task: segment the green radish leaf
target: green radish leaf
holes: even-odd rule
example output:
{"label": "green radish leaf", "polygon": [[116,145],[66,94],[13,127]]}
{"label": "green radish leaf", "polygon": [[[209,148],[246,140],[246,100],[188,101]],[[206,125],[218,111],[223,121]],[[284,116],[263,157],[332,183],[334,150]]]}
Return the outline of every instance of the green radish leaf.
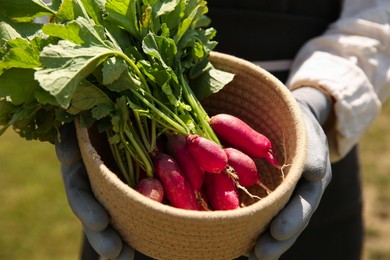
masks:
{"label": "green radish leaf", "polygon": [[148,78],[154,83],[163,85],[169,82],[172,77],[172,72],[161,66],[159,67],[152,67],[150,63],[144,60],[141,60],[137,65]]}
{"label": "green radish leaf", "polygon": [[103,27],[98,25],[94,25],[90,20],[80,17],[78,17],[75,21],[71,21],[65,25],[59,24],[45,24],[42,28],[43,32],[48,35],[60,38],[64,40],[67,40],[73,43],[85,46],[89,46],[93,45],[100,46],[106,46],[105,40],[106,40]]}
{"label": "green radish leaf", "polygon": [[51,38],[41,38],[37,36],[30,40],[19,38],[11,39],[7,41],[7,46],[0,50],[0,56],[2,60],[0,64],[0,76],[4,70],[12,68],[31,68],[38,69],[41,65],[39,58],[40,52],[44,47],[50,43],[55,43],[57,39]]}
{"label": "green radish leaf", "polygon": [[[205,15],[202,15],[198,20],[196,24],[196,28],[205,28],[209,27],[212,21],[210,18]],[[210,29],[212,28],[207,28]]]}
{"label": "green radish leaf", "polygon": [[7,128],[11,125],[10,122],[14,113],[14,112],[17,108],[17,106],[16,106],[10,102],[5,100],[6,99],[0,99],[0,126],[2,126],[0,129],[0,136],[2,135]]}
{"label": "green radish leaf", "polygon": [[[181,22],[183,13],[186,7],[185,1],[180,0],[176,0],[168,1],[160,5],[158,0],[154,1],[159,3],[153,3],[153,9],[156,14],[156,18],[160,19],[161,26],[159,29],[166,32],[161,34],[161,35],[172,38],[177,32],[178,26]],[[173,9],[173,5],[176,7]],[[167,31],[170,34],[166,34]],[[153,31],[156,32],[157,30]]]}
{"label": "green radish leaf", "polygon": [[101,24],[103,21],[103,14],[105,10],[105,4],[106,0],[96,0],[92,1],[88,0],[81,0],[82,4],[84,7],[90,18],[94,20],[96,22],[94,23]]}
{"label": "green radish leaf", "polygon": [[172,90],[171,86],[169,84],[165,84],[161,86],[161,88],[163,92],[167,97],[170,103],[171,104],[175,107],[178,107],[178,101]]}
{"label": "green radish leaf", "polygon": [[8,45],[9,47],[8,51],[6,51],[0,64],[0,76],[4,70],[11,68],[38,68],[41,64],[39,61],[39,50],[34,46],[27,40],[21,38],[17,38],[8,41]]}
{"label": "green radish leaf", "polygon": [[121,141],[120,135],[118,134],[114,134],[114,135],[108,138],[109,143],[112,144],[119,144]]}
{"label": "green radish leaf", "polygon": [[125,72],[127,68],[127,64],[121,59],[118,59],[113,57],[108,59],[103,63],[102,74],[102,82],[104,85],[108,85],[119,79],[121,75]]}
{"label": "green radish leaf", "polygon": [[34,103],[17,106],[13,110],[11,119],[8,124],[13,126],[13,128],[19,135],[27,140],[34,140],[47,141],[53,143],[57,134],[57,130],[60,126],[61,122],[55,120],[55,116],[56,112],[54,107],[48,106],[43,106],[40,104]]}
{"label": "green radish leaf", "polygon": [[34,98],[36,99],[38,103],[45,105],[49,105],[58,106],[58,104],[54,96],[53,97],[50,93],[39,87],[40,88],[37,88],[34,94]]}
{"label": "green radish leaf", "polygon": [[68,108],[73,95],[81,81],[90,74],[103,62],[110,56],[113,55],[112,50],[105,47],[96,46],[86,47],[80,46],[67,41],[62,40],[56,45],[50,45],[44,48],[41,54],[41,61],[45,68],[36,72],[35,77],[39,82],[42,88],[52,94],[56,99],[60,106],[66,109]]}
{"label": "green radish leaf", "polygon": [[[106,131],[110,131],[112,127],[111,120],[110,122],[111,117],[106,115],[105,115],[101,117],[102,119],[98,121],[97,126],[98,132],[101,133],[105,133]],[[94,111],[92,111],[94,119],[95,118],[97,118],[94,115]],[[96,108],[92,109],[95,110],[95,109]]]}
{"label": "green radish leaf", "polygon": [[35,118],[35,123],[36,127],[34,132],[38,134],[43,134],[47,133],[51,131],[53,127],[53,120],[55,116],[55,111],[51,109],[45,110],[47,109],[41,109],[37,111]]}
{"label": "green radish leaf", "polygon": [[105,29],[104,32],[101,29],[102,32],[106,34],[108,39],[110,40],[117,50],[124,49],[133,44],[127,32],[120,27],[113,23],[108,20],[104,19],[106,12],[105,8],[106,0],[96,0],[92,1],[88,0],[80,0],[82,3],[89,17],[93,20],[94,24],[102,26]]}
{"label": "green radish leaf", "polygon": [[22,22],[26,22],[31,21],[36,17],[47,15],[54,15],[55,11],[53,10],[46,4],[41,0],[19,0],[15,1],[7,0],[0,0],[0,15],[11,18],[16,21]]}
{"label": "green radish leaf", "polygon": [[[92,1],[88,0],[65,0],[59,11],[59,15],[65,22],[67,21],[72,22],[77,21],[79,28],[75,25],[71,23],[69,30],[58,29],[61,31],[56,31],[58,27],[46,25],[45,33],[65,39],[75,43],[84,44],[92,44],[96,41],[98,45],[107,44],[105,33],[117,50],[119,50],[118,46],[122,47],[131,45],[128,35],[124,31],[108,21],[103,19],[103,15],[105,15],[105,0],[96,0]],[[51,24],[53,25],[64,26],[60,24]]]}
{"label": "green radish leaf", "polygon": [[18,23],[14,22],[7,18],[0,16],[0,39],[5,40],[20,38],[32,39],[38,32],[41,29],[42,25],[40,24],[28,22],[24,23]]}
{"label": "green radish leaf", "polygon": [[195,132],[199,132],[201,130],[196,126],[198,125],[190,115],[191,114],[186,113],[186,114],[179,115],[179,116],[181,119],[187,126],[191,131]]}
{"label": "green radish leaf", "polygon": [[62,3],[63,0],[51,0],[50,3],[46,4],[53,10],[56,10],[58,13],[59,8]]}
{"label": "green radish leaf", "polygon": [[224,86],[233,80],[235,74],[233,74],[214,68],[210,62],[206,71],[196,78],[191,80],[191,84],[193,92],[200,101],[214,93],[216,93],[221,90]]}
{"label": "green radish leaf", "polygon": [[154,8],[152,9],[157,9],[156,12],[156,17],[157,17],[170,14],[176,9],[179,3],[179,0],[167,0],[163,1],[155,0],[154,3],[149,4]]}
{"label": "green radish leaf", "polygon": [[165,68],[172,66],[174,60],[177,53],[176,43],[172,39],[165,37],[156,35],[150,32],[142,41],[142,48],[145,53],[146,54],[157,59],[163,66]]}
{"label": "green radish leaf", "polygon": [[185,52],[186,56],[181,59],[182,65],[185,68],[189,68],[191,71],[191,76],[193,77],[198,74],[203,72],[205,67],[209,61],[208,60],[208,55],[212,49],[216,46],[216,42],[210,40],[215,36],[215,30],[211,28],[210,30],[206,30],[202,31],[200,30],[194,31],[194,30],[186,32],[186,33],[178,44],[178,48],[180,52]]}
{"label": "green radish leaf", "polygon": [[[142,31],[149,31],[157,34],[160,31],[162,31],[161,35],[169,37],[169,28],[173,28],[177,26],[177,24],[180,20],[180,10],[179,6],[180,0],[149,0],[147,2],[148,8],[145,9],[142,15]],[[166,25],[169,24],[169,26]]]}
{"label": "green radish leaf", "polygon": [[122,96],[118,98],[117,97],[116,103],[115,105],[118,111],[119,111],[121,115],[120,122],[122,128],[126,122],[126,121],[129,117],[128,103],[128,99],[126,96]]}
{"label": "green radish leaf", "polygon": [[116,92],[122,92],[131,88],[133,88],[132,87],[137,89],[141,87],[141,83],[139,80],[128,74],[122,74],[119,78],[119,79],[113,82],[113,83],[106,86],[109,90]]}
{"label": "green radish leaf", "polygon": [[113,103],[101,103],[97,105],[91,109],[92,117],[96,119],[96,120],[100,120],[110,115],[110,113],[114,111],[114,108]]}
{"label": "green radish leaf", "polygon": [[[177,50],[175,42],[170,38],[162,36],[158,36],[150,32],[144,39],[142,43],[142,48],[145,54],[149,55],[151,63],[142,62],[138,63],[141,64],[144,72],[152,81],[156,83],[165,94],[173,105],[177,106],[176,102],[177,102],[176,98],[173,95],[169,85],[172,79],[174,83],[178,83],[178,78],[170,66],[173,66],[177,55]],[[159,63],[153,62],[155,61]]]}
{"label": "green radish leaf", "polygon": [[32,103],[30,104],[26,104],[16,107],[15,111],[13,111],[13,115],[9,123],[14,125],[14,128],[19,129],[24,129],[25,133],[26,133],[33,130],[28,127],[34,120],[34,119],[36,112],[40,109],[40,105],[38,104]]}
{"label": "green radish leaf", "polygon": [[58,19],[68,21],[75,20],[79,17],[84,17],[82,18],[88,19],[89,17],[84,7],[80,1],[81,0],[63,0],[58,11],[57,16]]}
{"label": "green radish leaf", "polygon": [[138,47],[130,45],[125,48],[125,54],[130,58],[133,60],[138,61],[143,61],[144,59],[144,55],[142,51]]}
{"label": "green radish leaf", "polygon": [[96,120],[92,117],[91,111],[82,111],[82,112],[77,115],[79,115],[80,123],[81,127],[88,128],[89,128],[94,124]]}
{"label": "green radish leaf", "polygon": [[189,67],[192,67],[196,64],[202,60],[208,59],[208,53],[214,49],[217,43],[215,41],[211,41],[216,34],[214,28],[209,30],[200,31],[188,31],[183,37],[178,45],[179,50],[185,49],[187,54],[186,59],[191,63]]}
{"label": "green radish leaf", "polygon": [[197,22],[200,17],[207,12],[206,1],[191,0],[186,3],[184,12],[187,14],[183,17],[187,17],[181,21],[178,26],[177,34],[173,37],[176,43],[180,41],[182,37],[191,27],[195,28]]}
{"label": "green radish leaf", "polygon": [[66,123],[70,123],[74,120],[75,116],[68,113],[65,110],[61,109],[57,109],[55,115],[55,119],[57,122]]}
{"label": "green radish leaf", "polygon": [[5,19],[0,16],[0,39],[3,41],[18,38],[22,37],[20,33],[8,22],[6,22],[3,20]]}
{"label": "green radish leaf", "polygon": [[128,100],[128,104],[129,108],[130,108],[137,113],[141,114],[146,115],[150,114],[150,110],[141,106],[141,105],[136,103],[129,99]]}
{"label": "green radish leaf", "polygon": [[112,102],[108,96],[100,89],[88,81],[86,80],[82,80],[77,88],[73,94],[69,109],[67,111],[72,114],[77,114],[83,111],[91,109],[97,105],[102,104],[107,104],[105,103],[111,104]]}
{"label": "green radish leaf", "polygon": [[[34,98],[34,94],[39,85],[37,81],[34,80],[34,70],[28,69],[23,69],[16,68],[10,69],[5,71],[0,77],[0,97],[7,98],[12,103],[16,105],[33,102]],[[20,76],[23,75],[23,77]]]}
{"label": "green radish leaf", "polygon": [[114,23],[128,31],[131,35],[137,39],[140,39],[140,32],[138,20],[139,16],[137,12],[137,1],[133,0],[107,0],[105,5],[106,13],[106,19]]}
{"label": "green radish leaf", "polygon": [[73,43],[81,45],[85,43],[85,40],[80,37],[84,36],[85,38],[85,35],[81,35],[80,31],[81,31],[80,25],[75,21],[72,21],[65,25],[59,24],[45,24],[42,29],[45,34],[63,39],[63,40],[67,40]]}
{"label": "green radish leaf", "polygon": [[212,40],[216,35],[216,30],[213,28],[207,28],[209,29],[197,31],[198,35],[196,38],[203,44],[204,48],[207,52],[210,52],[216,47],[217,43],[216,41],[212,41]]}
{"label": "green radish leaf", "polygon": [[112,117],[111,120],[111,121],[113,128],[112,130],[115,132],[120,132],[121,126],[120,121],[121,123],[121,119],[119,115],[116,115]]}

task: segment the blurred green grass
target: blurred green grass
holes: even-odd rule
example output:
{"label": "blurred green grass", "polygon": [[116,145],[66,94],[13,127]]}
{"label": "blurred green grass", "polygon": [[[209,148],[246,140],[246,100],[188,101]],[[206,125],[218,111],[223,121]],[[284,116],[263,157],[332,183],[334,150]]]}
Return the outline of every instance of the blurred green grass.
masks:
{"label": "blurred green grass", "polygon": [[390,236],[390,144],[390,100],[384,104],[380,115],[366,133],[360,144],[360,151],[363,171],[364,205],[364,212],[366,233],[364,257],[365,260],[385,260],[390,259],[390,251],[388,239]]}
{"label": "blurred green grass", "polygon": [[12,130],[8,130],[0,139],[0,255],[0,259],[77,259],[81,238],[81,226],[69,208],[66,198],[59,169],[59,163],[56,157],[53,145],[36,141],[26,141],[18,136]]}
{"label": "blurred green grass", "polygon": [[[67,203],[59,170],[59,164],[55,155],[54,146],[50,144],[33,141],[25,141],[15,134],[12,130],[8,130],[4,136],[0,137],[0,259],[78,259],[79,249],[81,242],[81,225],[71,211]],[[364,259],[369,260],[379,260],[390,259],[390,252],[388,248],[388,238],[390,234],[390,183],[389,167],[390,163],[390,105],[388,101],[384,106],[381,115],[368,130],[360,144],[363,172],[363,179],[365,199],[365,211],[366,235]]]}

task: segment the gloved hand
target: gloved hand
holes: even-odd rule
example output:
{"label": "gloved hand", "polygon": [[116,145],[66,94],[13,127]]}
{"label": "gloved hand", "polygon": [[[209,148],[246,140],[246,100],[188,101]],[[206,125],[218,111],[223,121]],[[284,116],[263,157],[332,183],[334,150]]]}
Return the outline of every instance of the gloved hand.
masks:
{"label": "gloved hand", "polygon": [[124,259],[128,260],[134,258],[134,250],[124,243],[117,232],[109,225],[109,217],[106,211],[100,203],[95,198],[92,192],[89,182],[85,167],[82,160],[73,124],[63,125],[60,131],[60,140],[57,140],[55,145],[57,156],[61,164],[61,172],[69,205],[77,217],[79,218],[83,225],[84,232],[89,242],[96,252],[101,256],[108,259]]}
{"label": "gloved hand", "polygon": [[290,200],[278,215],[272,220],[269,230],[259,237],[254,249],[249,258],[265,260],[278,258],[290,248],[307,225],[312,215],[317,208],[325,189],[331,180],[331,170],[327,140],[325,135],[321,126],[328,118],[332,105],[328,97],[320,91],[311,87],[302,87],[291,92],[300,105],[307,128],[308,152],[304,167],[303,175],[296,188]]}

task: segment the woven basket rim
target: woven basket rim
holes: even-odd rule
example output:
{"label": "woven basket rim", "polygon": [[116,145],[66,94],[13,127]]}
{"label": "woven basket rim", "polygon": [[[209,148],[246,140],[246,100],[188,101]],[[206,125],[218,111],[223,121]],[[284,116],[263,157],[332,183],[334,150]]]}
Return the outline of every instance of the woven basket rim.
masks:
{"label": "woven basket rim", "polygon": [[289,173],[280,185],[270,194],[261,200],[251,205],[233,210],[219,211],[198,211],[186,210],[159,203],[147,198],[136,191],[120,180],[115,173],[111,172],[101,160],[97,152],[90,142],[88,131],[86,128],[81,128],[79,122],[75,121],[77,129],[80,139],[88,143],[89,149],[92,155],[96,159],[95,162],[102,171],[106,173],[111,180],[116,183],[117,187],[125,192],[135,200],[142,204],[147,208],[167,214],[174,217],[188,219],[206,221],[215,221],[215,219],[224,219],[224,220],[240,218],[254,211],[261,210],[281,198],[286,190],[291,189],[291,185],[295,185],[298,181],[301,175],[303,168],[303,163],[306,156],[306,149],[307,145],[306,134],[306,129],[303,123],[303,119],[298,105],[288,89],[274,76],[260,67],[240,58],[234,56],[213,51],[210,55],[210,61],[218,59],[227,60],[250,67],[250,69],[264,75],[273,81],[277,90],[291,109],[291,113],[294,118],[295,125],[294,126],[299,133],[296,141],[301,149],[297,149],[294,159],[294,164],[290,166]]}

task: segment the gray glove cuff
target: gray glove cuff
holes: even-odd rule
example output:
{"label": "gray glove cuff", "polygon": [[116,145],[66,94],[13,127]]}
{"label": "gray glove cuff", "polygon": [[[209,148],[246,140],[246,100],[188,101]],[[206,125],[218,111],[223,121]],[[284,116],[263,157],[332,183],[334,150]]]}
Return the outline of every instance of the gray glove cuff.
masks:
{"label": "gray glove cuff", "polygon": [[308,107],[313,114],[321,125],[324,125],[328,118],[332,110],[333,104],[331,100],[328,95],[327,95],[322,91],[314,87],[307,86],[301,87],[296,89],[292,91],[293,96],[295,97],[298,102]]}

